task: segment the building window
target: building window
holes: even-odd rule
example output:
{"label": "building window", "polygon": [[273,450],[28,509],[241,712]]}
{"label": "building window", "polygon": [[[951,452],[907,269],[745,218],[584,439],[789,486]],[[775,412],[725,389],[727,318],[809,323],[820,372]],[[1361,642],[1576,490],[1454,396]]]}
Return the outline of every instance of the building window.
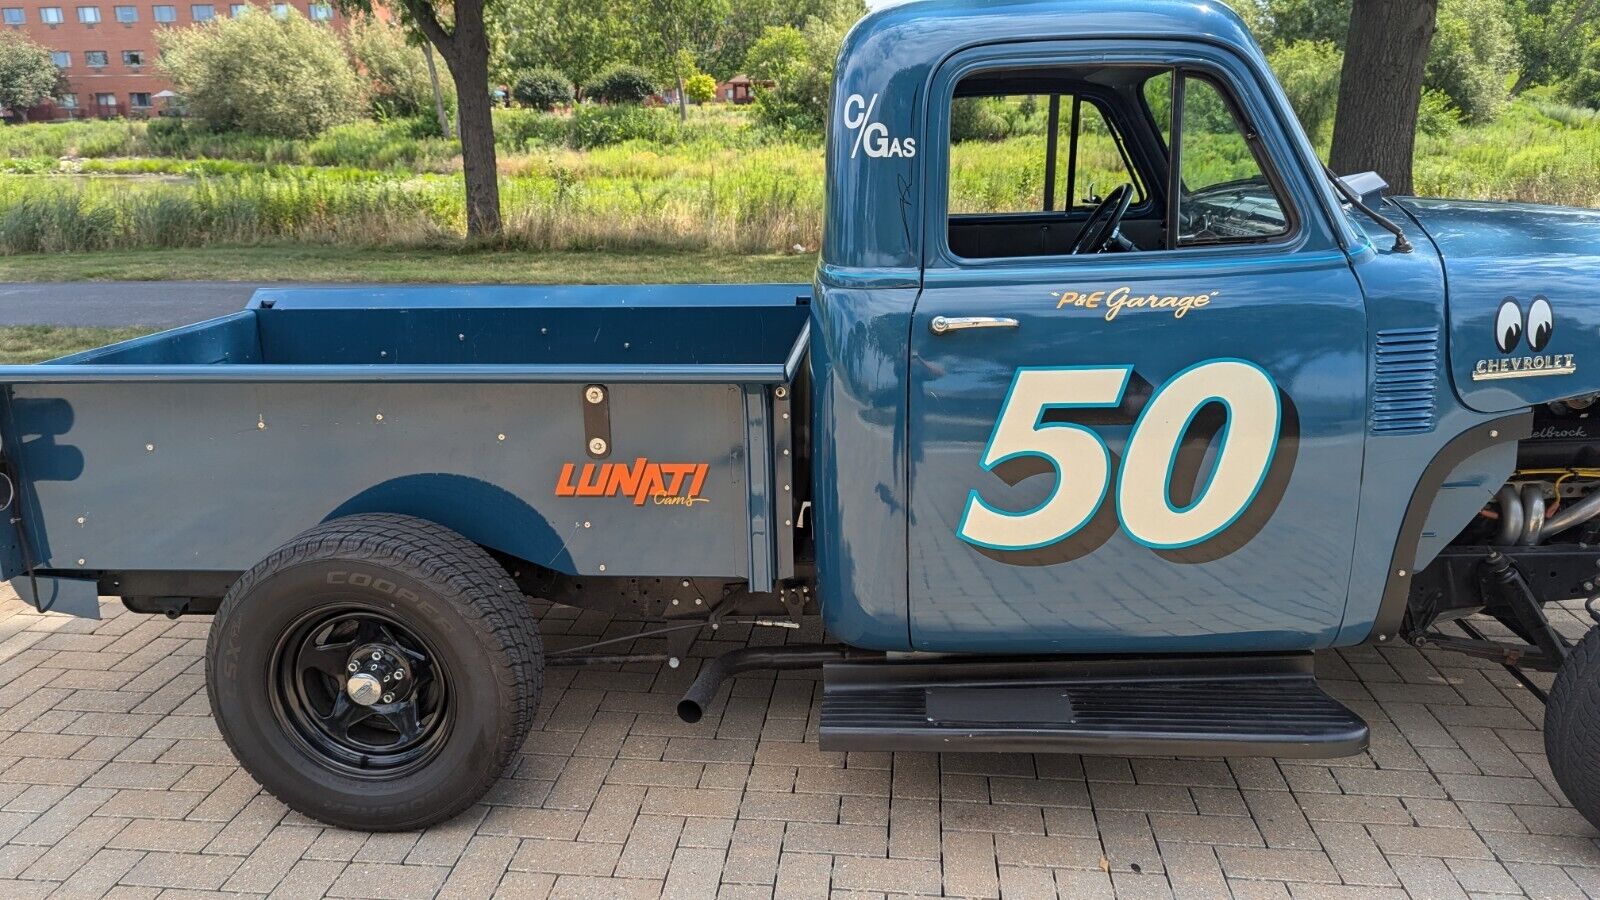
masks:
{"label": "building window", "polygon": [[85,51],[84,56],[85,64],[92,68],[104,68],[108,63],[108,53],[105,51]]}
{"label": "building window", "polygon": [[289,4],[285,3],[274,3],[271,8],[272,14],[276,17],[280,19],[286,18],[289,14],[291,8]]}
{"label": "building window", "polygon": [[213,5],[209,4],[195,4],[191,6],[191,15],[193,20],[197,22],[204,22],[212,20],[215,16],[215,9]]}
{"label": "building window", "polygon": [[322,3],[313,3],[308,6],[309,17],[315,21],[328,21],[332,19],[333,15],[333,9],[330,4]]}
{"label": "building window", "polygon": [[135,92],[129,94],[130,106],[135,109],[142,109],[150,107],[151,103],[151,95],[147,92]]}
{"label": "building window", "polygon": [[134,6],[117,6],[113,8],[117,23],[129,24],[137,22],[139,18],[138,9]]}
{"label": "building window", "polygon": [[3,21],[5,25],[24,25],[26,20],[24,9],[20,8],[5,8],[3,11]]}
{"label": "building window", "polygon": [[79,102],[76,93],[68,93],[60,96],[57,101],[62,108],[69,109],[74,109],[78,108]]}
{"label": "building window", "polygon": [[77,18],[80,23],[89,25],[98,24],[101,20],[101,13],[99,7],[95,6],[79,6],[77,9]]}
{"label": "building window", "polygon": [[152,9],[153,20],[158,23],[169,24],[177,21],[176,7],[172,5],[155,5]]}
{"label": "building window", "polygon": [[52,61],[58,68],[63,69],[70,67],[71,61],[71,56],[69,52],[65,51],[52,51],[51,54]]}
{"label": "building window", "polygon": [[114,109],[117,105],[117,96],[113,93],[96,93],[95,96],[97,105],[101,107],[105,107]]}
{"label": "building window", "polygon": [[60,25],[64,20],[62,8],[58,7],[42,7],[40,10],[40,21],[45,24],[50,25]]}
{"label": "building window", "polygon": [[237,18],[247,13],[251,7],[249,3],[235,3],[230,5],[230,17]]}
{"label": "building window", "polygon": [[141,67],[144,63],[143,56],[143,51],[137,50],[126,50],[122,52],[122,60],[124,65],[135,68]]}

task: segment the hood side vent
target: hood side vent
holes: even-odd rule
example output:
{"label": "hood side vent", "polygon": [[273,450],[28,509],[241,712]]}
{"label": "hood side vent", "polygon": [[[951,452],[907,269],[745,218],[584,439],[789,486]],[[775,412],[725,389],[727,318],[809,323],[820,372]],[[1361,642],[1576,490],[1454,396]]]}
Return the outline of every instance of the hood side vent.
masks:
{"label": "hood side vent", "polygon": [[1377,334],[1375,352],[1375,376],[1370,431],[1380,435],[1421,433],[1431,431],[1435,425],[1436,397],[1440,360],[1440,331],[1438,327],[1382,329]]}

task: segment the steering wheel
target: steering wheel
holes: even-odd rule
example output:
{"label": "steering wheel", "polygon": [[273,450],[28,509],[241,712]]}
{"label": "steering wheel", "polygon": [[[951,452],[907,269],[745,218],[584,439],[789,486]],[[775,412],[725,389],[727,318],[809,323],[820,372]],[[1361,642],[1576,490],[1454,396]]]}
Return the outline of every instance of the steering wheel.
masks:
{"label": "steering wheel", "polygon": [[1134,198],[1133,184],[1125,184],[1113,190],[1090,214],[1068,251],[1070,255],[1105,252],[1112,244],[1121,244],[1120,225]]}

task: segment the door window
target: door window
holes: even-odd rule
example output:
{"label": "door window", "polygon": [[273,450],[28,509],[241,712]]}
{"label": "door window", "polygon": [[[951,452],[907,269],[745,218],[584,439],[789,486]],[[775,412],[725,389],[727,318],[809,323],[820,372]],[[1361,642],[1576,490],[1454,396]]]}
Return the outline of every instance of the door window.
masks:
{"label": "door window", "polygon": [[1099,103],[1072,94],[1014,95],[958,97],[953,100],[950,121],[950,213],[955,214],[1035,213],[1090,208],[1116,185],[1138,182],[1128,165],[1119,138]]}

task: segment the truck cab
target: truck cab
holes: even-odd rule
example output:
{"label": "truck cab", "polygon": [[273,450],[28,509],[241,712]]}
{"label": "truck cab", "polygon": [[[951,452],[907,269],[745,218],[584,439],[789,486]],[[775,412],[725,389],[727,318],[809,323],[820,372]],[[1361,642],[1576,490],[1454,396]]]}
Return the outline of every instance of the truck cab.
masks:
{"label": "truck cab", "polygon": [[[1220,4],[1013,3],[996,5],[933,1],[877,13],[852,33],[841,56],[827,153],[832,202],[814,306],[815,401],[831,437],[816,455],[819,517],[836,527],[819,535],[818,566],[829,627],[847,641],[883,649],[991,653],[1205,652],[1315,649],[1369,629],[1377,612],[1371,573],[1355,573],[1364,448],[1375,422],[1368,389],[1377,329],[1362,282],[1419,263],[1371,240],[1343,206],[1240,20]],[[1030,188],[1027,207],[995,212],[984,193],[996,182]],[[1046,124],[1028,135],[1008,134],[1004,117],[1022,113]],[[1444,312],[1442,301],[1409,324],[1437,334]],[[904,502],[866,506],[852,500],[887,487]]]}

